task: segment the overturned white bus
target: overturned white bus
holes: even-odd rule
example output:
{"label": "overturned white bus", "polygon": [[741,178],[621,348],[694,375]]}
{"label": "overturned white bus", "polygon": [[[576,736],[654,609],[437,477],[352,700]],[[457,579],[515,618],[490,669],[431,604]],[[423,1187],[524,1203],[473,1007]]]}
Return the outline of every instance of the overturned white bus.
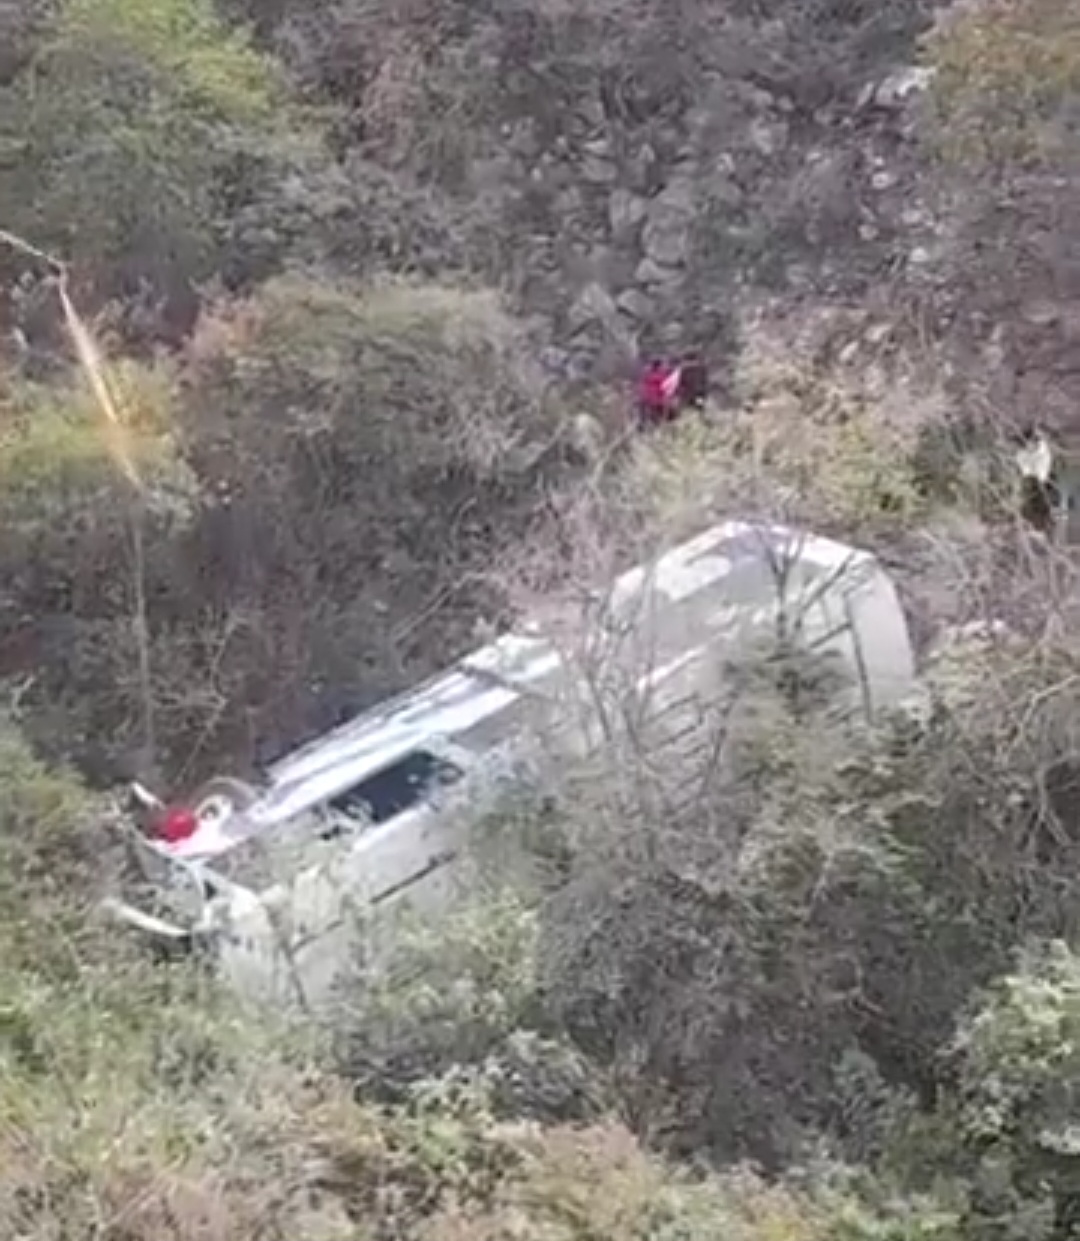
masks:
{"label": "overturned white bus", "polygon": [[654,705],[715,695],[725,662],[742,643],[780,638],[801,648],[826,652],[848,671],[852,705],[871,713],[906,696],[914,679],[913,658],[905,620],[893,583],[869,553],[777,526],[727,522],[626,573],[580,608],[568,642],[528,625],[463,658],[444,674],[366,712],[269,767],[257,786],[222,778],[203,787],[187,808],[188,829],[167,841],[132,832],[142,880],[138,892],[108,902],[112,914],[169,943],[209,946],[234,984],[247,993],[316,1004],[328,994],[360,926],[404,901],[445,899],[471,823],[488,814],[523,771],[604,745],[606,724],[594,696],[599,683]]}

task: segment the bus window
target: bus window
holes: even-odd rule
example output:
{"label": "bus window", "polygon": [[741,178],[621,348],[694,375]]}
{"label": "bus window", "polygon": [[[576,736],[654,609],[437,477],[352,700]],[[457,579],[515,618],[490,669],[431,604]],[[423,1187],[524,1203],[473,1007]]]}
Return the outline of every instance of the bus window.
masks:
{"label": "bus window", "polygon": [[425,799],[435,788],[448,786],[459,781],[464,773],[454,764],[427,751],[417,750],[409,753],[388,766],[370,775],[331,802],[332,808],[351,817],[361,817],[376,825],[383,823]]}

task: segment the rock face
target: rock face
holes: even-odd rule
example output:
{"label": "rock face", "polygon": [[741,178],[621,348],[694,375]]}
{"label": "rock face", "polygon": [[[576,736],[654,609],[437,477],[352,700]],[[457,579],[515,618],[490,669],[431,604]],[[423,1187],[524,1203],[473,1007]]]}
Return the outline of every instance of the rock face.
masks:
{"label": "rock face", "polygon": [[642,323],[648,320],[653,310],[654,301],[641,287],[631,287],[624,290],[617,299],[618,310],[625,316],[634,323]]}
{"label": "rock face", "polygon": [[684,177],[670,183],[648,206],[642,240],[645,258],[662,268],[677,268],[685,265],[691,249],[691,234],[695,213],[695,195],[693,182]]}
{"label": "rock face", "polygon": [[872,83],[865,89],[859,100],[863,103],[872,103],[878,107],[892,111],[901,111],[917,96],[923,93],[929,86],[934,75],[930,68],[912,66],[898,69],[876,84]]}
{"label": "rock face", "polygon": [[568,321],[571,331],[577,331],[594,322],[610,325],[617,321],[618,312],[616,304],[611,295],[599,283],[591,283],[583,289],[568,312]]}
{"label": "rock face", "polygon": [[899,235],[910,239],[902,248],[908,266],[918,269],[932,252],[932,224],[895,152],[908,127],[905,109],[915,106],[927,80],[919,70],[881,73],[868,82],[848,113],[838,109],[800,118],[786,95],[756,87],[743,90],[710,89],[706,98],[658,122],[629,123],[598,105],[586,110],[579,139],[562,136],[544,151],[535,151],[536,129],[514,128],[517,144],[527,146],[531,233],[528,247],[520,247],[522,308],[551,315],[575,374],[616,372],[641,351],[686,346],[711,350],[734,292],[763,283],[771,292],[786,283],[797,296],[815,291],[842,298],[892,259]]}
{"label": "rock face", "polygon": [[639,289],[669,288],[682,282],[683,273],[680,266],[668,266],[647,254],[635,269],[634,278]]}
{"label": "rock face", "polygon": [[608,215],[612,240],[620,244],[631,244],[635,241],[637,232],[648,214],[649,206],[647,200],[627,188],[617,187],[611,191],[608,201]]}
{"label": "rock face", "polygon": [[[458,69],[489,65],[492,85],[476,88],[479,107],[465,133],[427,113],[404,160],[417,182],[450,202],[456,219],[446,231],[460,246],[464,266],[508,291],[516,311],[547,326],[553,344],[570,351],[574,373],[589,373],[600,362],[662,346],[665,338],[710,351],[735,303],[757,291],[844,297],[869,289],[900,253],[932,248],[933,237],[913,236],[897,247],[896,236],[910,232],[899,213],[915,203],[909,178],[893,166],[897,151],[910,142],[910,116],[928,82],[925,71],[909,67],[919,32],[931,23],[933,0],[892,0],[887,28],[870,39],[863,5],[688,6],[675,24],[664,0],[644,0],[628,8],[609,0],[584,5],[512,6],[460,6],[486,13],[465,19],[446,47],[445,92],[462,92]],[[455,62],[453,47],[472,38],[470,56]]]}
{"label": "rock face", "polygon": [[[797,295],[858,296],[895,265],[894,242],[906,227],[898,212],[910,203],[910,182],[892,167],[928,78],[913,63],[919,35],[933,22],[938,0],[893,0],[885,7],[861,3],[673,5],[667,0],[554,0],[547,4],[467,4],[450,0],[416,6],[374,0],[361,5],[330,5],[337,19],[296,25],[297,56],[309,75],[355,78],[355,144],[399,197],[378,205],[386,227],[367,241],[355,265],[419,271],[456,269],[504,289],[519,314],[542,323],[552,343],[573,351],[575,372],[588,369],[622,332],[631,350],[652,348],[662,333],[707,350],[738,301],[786,289]],[[335,257],[358,250],[356,238],[373,230],[363,197],[328,247]],[[425,48],[422,69],[397,65],[391,49],[398,45]],[[919,236],[895,246],[904,255],[933,241]],[[370,198],[374,179],[366,168],[355,180]]]}

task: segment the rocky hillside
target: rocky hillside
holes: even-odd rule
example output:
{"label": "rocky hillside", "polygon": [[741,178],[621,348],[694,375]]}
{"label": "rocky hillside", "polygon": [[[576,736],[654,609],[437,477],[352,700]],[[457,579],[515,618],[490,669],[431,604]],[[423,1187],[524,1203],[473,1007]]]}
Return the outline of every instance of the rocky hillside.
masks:
{"label": "rocky hillside", "polygon": [[307,90],[339,107],[338,136],[352,159],[370,160],[400,185],[422,187],[426,209],[436,200],[458,229],[462,246],[438,252],[420,226],[391,261],[442,266],[455,259],[505,288],[522,314],[542,316],[558,346],[552,360],[571,374],[615,375],[641,349],[690,345],[725,358],[737,305],[760,290],[858,299],[910,261],[917,263],[928,217],[907,191],[916,135],[908,108],[923,80],[909,71],[933,7],[917,0],[890,3],[658,3],[653,0],[592,0],[585,4],[381,4],[374,0],[310,14],[288,8],[262,30]]}
{"label": "rocky hillside", "polygon": [[[0,901],[0,1236],[47,1241],[1069,1241],[1080,1237],[1080,767],[1080,593],[1074,548],[1018,522],[1011,423],[1076,427],[1080,317],[1080,23],[1070,0],[319,0],[0,0]],[[684,749],[657,742],[644,704],[614,685],[615,741],[482,825],[536,846],[536,886],[499,884],[490,848],[470,901],[430,925],[404,926],[394,962],[354,961],[328,1039],[237,1012],[199,961],[154,961],[96,916],[114,875],[117,777],[178,789],[225,768],[240,773],[439,666],[513,614],[609,577],[618,562],[734,513],[780,518],[876,547],[900,579],[925,650],[923,707],[862,728],[823,709],[805,663],[772,649],[727,668]],[[638,351],[698,344],[724,381],[706,413],[649,436],[626,435],[626,366]],[[101,354],[76,356],[63,291]]]}
{"label": "rocky hillside", "polygon": [[[125,491],[78,379],[48,265],[6,246],[0,252],[0,320],[4,323],[0,502],[11,537],[0,552],[0,667],[34,736],[106,779],[151,763],[175,778],[267,757],[446,661],[510,605],[495,567],[523,549],[550,547],[599,437],[623,434],[631,363],[649,350],[699,347],[714,365],[720,403],[764,426],[753,453],[736,437],[638,471],[651,479],[681,471],[689,521],[755,506],[864,539],[915,534],[984,429],[1025,416],[1070,420],[1077,379],[1070,357],[1078,290],[1073,233],[1075,32],[1066,3],[937,7],[918,0],[516,2],[340,0],[320,6],[189,0],[71,0],[0,5],[5,51],[0,67],[0,224],[67,263],[70,291],[109,357],[146,472],[149,504]],[[132,607],[145,607],[153,685],[133,669]],[[132,522],[144,531],[142,586],[133,579]],[[748,461],[768,466],[768,485],[745,478]],[[879,478],[883,455],[899,463],[897,477]],[[600,521],[626,525],[607,500]]]}

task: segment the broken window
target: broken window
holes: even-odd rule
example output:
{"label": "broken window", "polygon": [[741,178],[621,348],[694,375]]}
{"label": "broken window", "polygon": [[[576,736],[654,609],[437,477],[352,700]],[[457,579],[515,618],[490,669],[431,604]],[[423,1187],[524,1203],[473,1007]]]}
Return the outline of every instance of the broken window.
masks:
{"label": "broken window", "polygon": [[410,753],[368,777],[331,801],[332,808],[351,817],[360,817],[375,824],[381,824],[422,801],[435,789],[456,783],[463,775],[462,769],[447,760],[422,749]]}

